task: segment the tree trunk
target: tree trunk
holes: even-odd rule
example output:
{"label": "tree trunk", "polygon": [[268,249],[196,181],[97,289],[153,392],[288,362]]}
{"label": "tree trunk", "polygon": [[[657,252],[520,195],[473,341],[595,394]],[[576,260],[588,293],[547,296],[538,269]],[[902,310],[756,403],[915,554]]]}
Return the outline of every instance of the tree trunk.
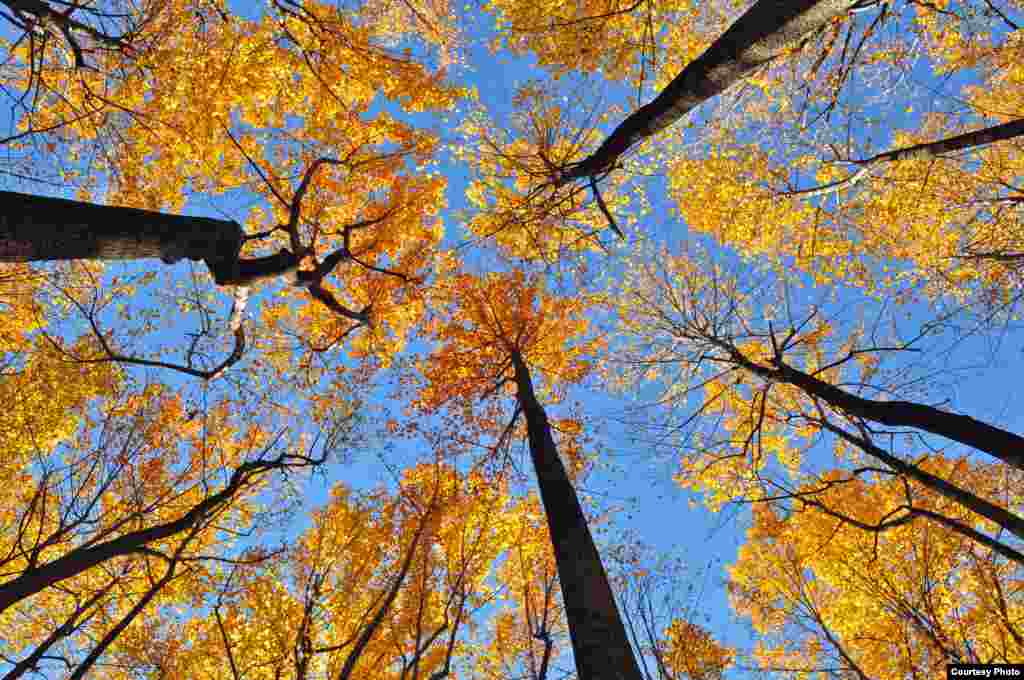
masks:
{"label": "tree trunk", "polygon": [[931,474],[912,464],[907,463],[864,438],[853,435],[841,428],[826,422],[822,422],[823,427],[843,439],[857,446],[866,453],[881,461],[897,472],[916,481],[935,492],[955,502],[1012,533],[1018,538],[1024,540],[1024,519],[940,477]]}
{"label": "tree trunk", "polygon": [[831,194],[854,186],[866,177],[872,169],[886,163],[917,159],[937,158],[960,151],[977,148],[1024,135],[1024,119],[1017,119],[1005,123],[938,140],[895,149],[874,155],[868,159],[853,161],[859,168],[855,173],[843,179],[808,189],[786,192],[781,195],[787,196],[800,196],[806,198]]}
{"label": "tree trunk", "polygon": [[988,454],[1016,469],[1024,471],[1024,437],[965,415],[954,413],[923,404],[904,401],[878,401],[862,398],[779,361],[774,368],[761,367],[749,362],[748,368],[767,378],[794,385],[810,396],[821,400],[843,412],[885,425],[897,427],[911,427],[947,438]]}
{"label": "tree trunk", "polygon": [[258,279],[281,275],[295,269],[299,259],[288,251],[264,257],[241,260],[239,255],[244,238],[240,225],[233,221],[168,214],[134,208],[105,206],[90,203],[9,192],[0,192],[0,261],[15,262],[69,260],[117,260],[158,258],[169,264],[184,258],[205,262],[218,285],[244,285]]}
{"label": "tree trunk", "polygon": [[675,123],[694,108],[750,75],[754,70],[771,61],[788,49],[796,46],[834,19],[846,14],[858,0],[758,0],[738,19],[703,53],[683,69],[656,98],[630,115],[610,134],[593,154],[567,170],[562,177],[562,182],[593,176],[610,168],[629,148]]}
{"label": "tree trunk", "polygon": [[579,680],[638,680],[642,677],[613,597],[611,588],[573,486],[559,457],[545,413],[535,396],[529,372],[519,353],[513,349],[511,356],[515,369],[519,403],[526,417],[530,450],[552,539]]}
{"label": "tree trunk", "polygon": [[153,543],[174,536],[208,521],[259,475],[272,470],[286,468],[280,457],[271,461],[252,461],[243,463],[235,469],[225,487],[194,505],[190,510],[176,519],[160,524],[128,532],[105,541],[77,547],[45,564],[34,566],[10,580],[0,584],[0,614],[13,605],[46,589],[117,557],[134,554]]}

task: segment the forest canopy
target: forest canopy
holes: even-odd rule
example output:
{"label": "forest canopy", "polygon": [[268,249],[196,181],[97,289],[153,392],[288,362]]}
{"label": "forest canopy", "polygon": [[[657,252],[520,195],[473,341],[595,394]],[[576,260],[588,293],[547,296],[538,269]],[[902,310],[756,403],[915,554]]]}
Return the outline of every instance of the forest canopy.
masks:
{"label": "forest canopy", "polygon": [[[1019,417],[1024,258],[1024,4],[1019,0],[574,0],[491,0],[458,6],[443,0],[0,0],[0,149],[0,678],[94,678],[658,680],[892,680],[945,677],[947,663],[1024,663],[1024,422]],[[723,563],[702,531],[713,524],[733,542]],[[699,588],[691,565],[717,564]],[[673,488],[681,504],[663,500],[653,489]]]}

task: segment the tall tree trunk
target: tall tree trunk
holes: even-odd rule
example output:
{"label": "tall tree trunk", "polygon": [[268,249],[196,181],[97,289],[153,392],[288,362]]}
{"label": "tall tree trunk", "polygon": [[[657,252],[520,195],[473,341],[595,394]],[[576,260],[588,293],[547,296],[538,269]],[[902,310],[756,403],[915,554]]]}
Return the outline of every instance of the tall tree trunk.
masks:
{"label": "tall tree trunk", "polygon": [[638,680],[642,677],[613,597],[609,582],[573,486],[559,457],[543,407],[537,401],[528,369],[518,351],[513,349],[511,355],[516,377],[519,403],[526,418],[530,450],[552,539],[579,680]]}
{"label": "tall tree trunk", "polygon": [[920,403],[904,401],[879,401],[862,398],[779,361],[775,367],[761,374],[796,386],[810,396],[817,398],[846,413],[885,425],[897,427],[911,427],[947,438],[988,454],[1018,470],[1024,471],[1024,437],[963,414],[958,414]]}
{"label": "tall tree trunk", "polygon": [[737,365],[768,380],[794,385],[811,397],[822,401],[844,413],[888,426],[914,428],[944,437],[988,454],[1018,470],[1024,471],[1024,436],[994,426],[966,415],[955,413],[924,404],[905,401],[879,401],[864,398],[849,392],[778,360],[767,366],[754,362],[730,345],[719,343],[720,347],[730,353],[730,357]]}
{"label": "tall tree trunk", "polygon": [[1006,509],[1000,507],[940,477],[931,474],[916,465],[907,463],[896,456],[875,445],[866,438],[854,435],[839,427],[823,420],[822,426],[842,439],[855,445],[869,455],[881,461],[900,474],[912,479],[933,491],[955,502],[1012,533],[1018,538],[1024,540],[1024,519]]}
{"label": "tall tree trunk", "polygon": [[738,19],[703,53],[683,69],[656,98],[630,115],[609,135],[595,152],[562,174],[562,182],[594,176],[610,168],[629,148],[675,123],[695,107],[744,79],[757,69],[799,44],[834,19],[847,13],[859,0],[759,0]]}
{"label": "tall tree trunk", "polygon": [[783,194],[789,196],[800,196],[808,198],[815,196],[827,195],[854,186],[867,176],[871,170],[886,163],[908,160],[937,158],[959,151],[976,148],[1016,138],[1024,135],[1024,119],[1019,118],[1005,123],[938,140],[890,150],[863,160],[853,161],[859,168],[855,173],[843,179],[808,189],[794,191]]}
{"label": "tall tree trunk", "polygon": [[4,191],[0,193],[0,261],[15,262],[86,259],[91,260],[116,260],[158,258],[169,264],[184,258],[205,262],[218,285],[244,285],[258,279],[277,276],[295,270],[300,259],[287,250],[267,257],[240,259],[239,255],[244,238],[240,225],[233,221],[168,214],[126,207],[115,207]]}

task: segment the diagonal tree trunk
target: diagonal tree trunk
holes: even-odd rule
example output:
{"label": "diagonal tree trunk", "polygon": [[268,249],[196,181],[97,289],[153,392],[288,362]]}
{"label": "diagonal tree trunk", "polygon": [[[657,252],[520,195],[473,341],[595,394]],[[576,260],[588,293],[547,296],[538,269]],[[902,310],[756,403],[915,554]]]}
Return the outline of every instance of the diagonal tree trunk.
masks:
{"label": "diagonal tree trunk", "polygon": [[275,255],[241,260],[239,256],[244,239],[240,225],[233,221],[168,214],[134,208],[105,206],[90,203],[9,192],[0,192],[0,261],[15,262],[86,259],[91,260],[115,260],[157,258],[168,264],[184,258],[205,262],[218,285],[246,285],[256,280],[285,274],[297,268],[299,258],[286,249]]}
{"label": "diagonal tree trunk", "polygon": [[643,140],[674,124],[695,107],[744,79],[754,71],[797,45],[833,20],[849,12],[860,0],[759,0],[738,19],[703,53],[683,69],[656,98],[630,115],[608,136],[594,153],[565,171],[560,179],[562,183],[597,175],[611,168],[626,151]]}
{"label": "diagonal tree trunk", "polygon": [[990,455],[1015,469],[1024,471],[1024,436],[994,426],[966,415],[943,410],[926,404],[904,401],[880,401],[863,398],[795,368],[780,360],[773,361],[774,366],[765,366],[751,360],[733,347],[721,342],[720,347],[730,353],[730,358],[741,367],[768,380],[794,385],[811,397],[818,399],[847,414],[885,425],[896,427],[911,427],[955,441]]}
{"label": "diagonal tree trunk", "polygon": [[911,427],[947,438],[986,453],[1019,470],[1024,471],[1024,437],[965,415],[947,411],[924,404],[904,401],[878,401],[862,398],[796,369],[780,361],[770,375],[774,378],[795,385],[809,395],[818,398],[843,412],[885,425],[900,427]]}
{"label": "diagonal tree trunk", "polygon": [[552,539],[579,680],[641,680],[641,674],[616,605],[608,579],[581,508],[574,488],[559,457],[544,410],[536,398],[528,368],[517,350],[512,349],[511,354],[518,391],[518,400],[526,418],[530,450]]}
{"label": "diagonal tree trunk", "polygon": [[[729,354],[734,364],[769,381],[793,385],[811,397],[826,403],[840,411],[857,418],[893,426],[906,426],[937,434],[989,453],[1017,469],[1021,468],[1020,448],[1024,438],[963,415],[947,412],[923,404],[896,401],[886,402],[864,399],[790,366],[777,357],[769,367],[753,361],[727,342],[709,338],[711,342]],[[989,520],[1024,540],[1024,518],[961,488],[955,484],[904,461],[875,445],[865,436],[857,436],[823,419],[815,421],[840,438],[853,444],[899,473]],[[969,537],[978,541],[978,535]],[[993,547],[982,538],[981,542]]]}
{"label": "diagonal tree trunk", "polygon": [[254,479],[270,471],[287,469],[290,464],[282,456],[269,460],[256,460],[243,463],[236,468],[225,486],[219,491],[206,497],[176,519],[142,529],[134,530],[104,541],[77,547],[45,564],[35,566],[12,579],[0,584],[0,613],[23,600],[117,557],[135,554],[154,543],[192,529],[209,520],[235,499]]}
{"label": "diagonal tree trunk", "polygon": [[957,503],[1012,533],[1019,539],[1024,539],[1024,521],[1021,517],[986,500],[940,477],[931,474],[917,466],[906,462],[875,445],[866,438],[854,435],[826,421],[822,421],[821,426],[843,439],[855,445],[869,455],[881,461],[897,472],[918,482],[933,491]]}
{"label": "diagonal tree trunk", "polygon": [[831,194],[854,186],[867,176],[874,168],[888,163],[906,160],[936,158],[956,152],[980,147],[1016,138],[1024,135],[1024,119],[1019,118],[1005,123],[938,140],[890,150],[863,160],[853,161],[859,168],[856,172],[846,178],[813,188],[788,192],[781,195],[792,196],[811,197]]}

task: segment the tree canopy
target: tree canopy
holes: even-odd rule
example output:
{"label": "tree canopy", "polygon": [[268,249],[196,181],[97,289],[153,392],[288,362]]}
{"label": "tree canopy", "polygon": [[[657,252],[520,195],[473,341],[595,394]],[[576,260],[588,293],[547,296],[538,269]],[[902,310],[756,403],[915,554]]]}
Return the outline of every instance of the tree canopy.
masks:
{"label": "tree canopy", "polygon": [[[1024,4],[1019,0],[576,0],[492,0],[460,6],[440,0],[89,0],[0,0],[0,85],[5,108],[0,208],[0,678],[460,679],[723,680],[750,678],[893,680],[943,676],[948,663],[1024,663],[1024,426],[1016,417],[1024,270]],[[709,515],[735,534],[738,550],[711,578],[747,631],[724,630],[679,560],[596,488],[635,485],[648,461],[691,502],[659,518],[681,537]],[[379,485],[356,478],[358,466],[377,469]]]}

